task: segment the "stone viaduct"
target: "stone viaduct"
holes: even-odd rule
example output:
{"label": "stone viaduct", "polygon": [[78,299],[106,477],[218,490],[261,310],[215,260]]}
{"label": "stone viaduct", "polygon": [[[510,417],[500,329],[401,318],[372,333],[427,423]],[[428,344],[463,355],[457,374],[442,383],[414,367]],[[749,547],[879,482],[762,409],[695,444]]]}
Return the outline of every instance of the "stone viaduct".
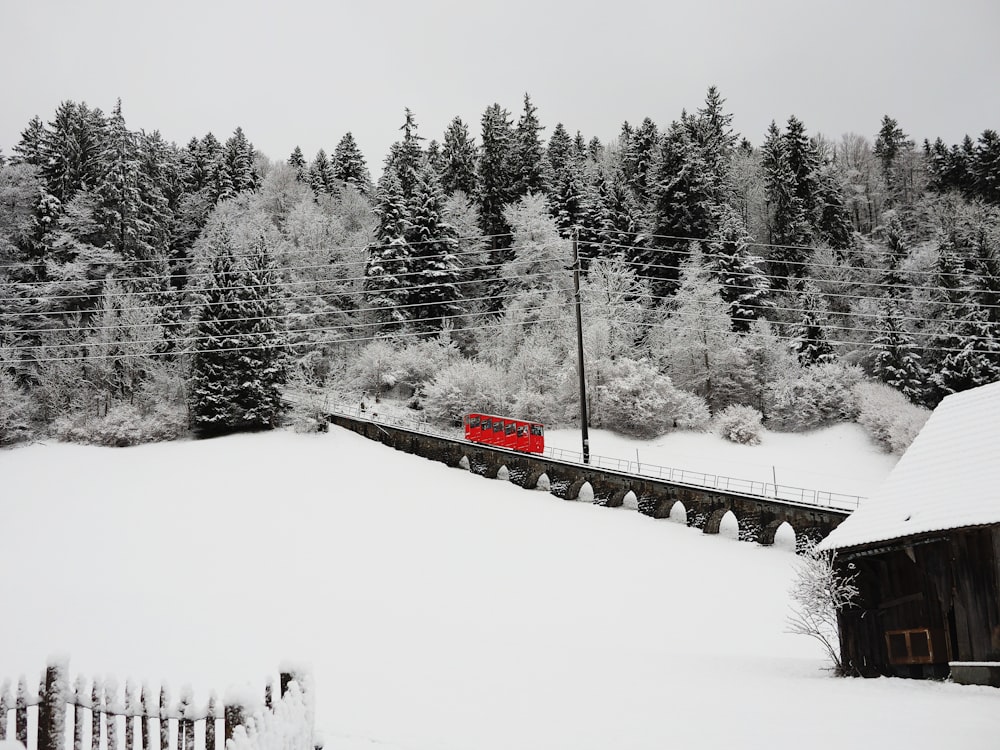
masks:
{"label": "stone viaduct", "polygon": [[739,525],[739,539],[766,545],[773,545],[777,529],[785,522],[794,530],[798,547],[808,540],[819,541],[849,515],[849,511],[715,489],[701,488],[640,475],[556,460],[544,455],[528,454],[426,433],[406,428],[332,413],[328,418],[331,423],[396,449],[494,479],[505,472],[509,481],[523,488],[534,489],[547,477],[550,493],[567,500],[576,500],[587,483],[592,490],[594,503],[609,507],[621,507],[630,491],[635,496],[639,512],[654,518],[683,517],[688,525],[710,534],[718,533],[726,512],[732,512]]}

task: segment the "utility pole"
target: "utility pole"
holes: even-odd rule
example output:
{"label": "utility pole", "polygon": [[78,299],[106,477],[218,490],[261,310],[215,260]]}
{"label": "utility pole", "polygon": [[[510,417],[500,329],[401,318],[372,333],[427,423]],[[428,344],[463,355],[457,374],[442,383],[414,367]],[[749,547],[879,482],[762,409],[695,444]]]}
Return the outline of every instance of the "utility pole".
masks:
{"label": "utility pole", "polygon": [[581,429],[583,464],[589,464],[590,454],[586,392],[586,382],[584,360],[580,283],[581,264],[578,249],[578,228],[574,226],[572,238],[574,291],[577,335],[577,344]]}

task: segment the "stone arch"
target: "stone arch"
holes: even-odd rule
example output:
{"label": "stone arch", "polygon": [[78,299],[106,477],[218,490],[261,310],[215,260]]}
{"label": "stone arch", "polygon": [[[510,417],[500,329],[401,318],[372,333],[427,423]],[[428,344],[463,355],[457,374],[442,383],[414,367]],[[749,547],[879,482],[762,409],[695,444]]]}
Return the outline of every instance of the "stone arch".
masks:
{"label": "stone arch", "polygon": [[623,493],[622,500],[622,507],[638,511],[638,497],[636,492],[631,489]]}
{"label": "stone arch", "polygon": [[463,453],[458,462],[457,467],[458,468],[468,471],[471,465],[468,456]]}
{"label": "stone arch", "polygon": [[509,481],[510,477],[510,471],[505,464],[499,466],[497,470],[495,478],[499,480],[505,481]]}
{"label": "stone arch", "polygon": [[580,477],[573,480],[566,489],[565,500],[580,500],[580,492],[586,487],[590,487],[590,500],[594,500],[594,485],[587,481],[587,477]]}
{"label": "stone arch", "polygon": [[600,500],[594,500],[603,506],[615,508],[622,507],[626,496],[630,491],[627,489],[617,489],[612,491]]}
{"label": "stone arch", "polygon": [[684,504],[681,500],[676,500],[671,507],[668,516],[670,520],[687,525],[687,510]]}
{"label": "stone arch", "polygon": [[703,529],[703,533],[710,534],[719,534],[724,517],[730,512],[728,508],[719,508],[714,510],[710,513],[705,521]]}
{"label": "stone arch", "polygon": [[661,497],[651,494],[644,494],[638,498],[638,512],[656,519],[668,518],[672,504],[671,497]]}

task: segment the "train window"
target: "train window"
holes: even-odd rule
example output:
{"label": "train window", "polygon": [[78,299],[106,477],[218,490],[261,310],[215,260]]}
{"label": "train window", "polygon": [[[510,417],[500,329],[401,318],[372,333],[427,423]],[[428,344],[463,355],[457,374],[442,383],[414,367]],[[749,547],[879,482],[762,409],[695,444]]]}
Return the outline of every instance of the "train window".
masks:
{"label": "train window", "polygon": [[515,434],[516,429],[516,425],[512,423],[508,423],[506,426],[506,434],[511,435]]}
{"label": "train window", "polygon": [[495,420],[493,424],[493,431],[496,432],[502,433],[504,428],[503,420]]}
{"label": "train window", "polygon": [[480,426],[481,420],[479,416],[475,416],[470,418],[470,426],[475,428]]}
{"label": "train window", "polygon": [[520,424],[517,428],[517,434],[522,437],[528,434],[528,427]]}
{"label": "train window", "polygon": [[537,436],[543,436],[543,429],[542,425],[531,425],[531,434]]}
{"label": "train window", "polygon": [[492,424],[490,418],[484,418],[481,424],[482,430],[487,431],[492,430]]}

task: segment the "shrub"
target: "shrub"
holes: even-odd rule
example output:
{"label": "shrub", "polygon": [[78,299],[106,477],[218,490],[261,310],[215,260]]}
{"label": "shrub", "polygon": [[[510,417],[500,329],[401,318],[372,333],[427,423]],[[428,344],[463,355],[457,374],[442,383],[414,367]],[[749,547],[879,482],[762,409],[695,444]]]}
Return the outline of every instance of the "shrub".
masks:
{"label": "shrub", "polygon": [[176,407],[157,407],[150,413],[144,414],[134,406],[127,404],[117,404],[110,409],[104,417],[87,417],[82,414],[58,418],[53,424],[53,432],[57,438],[70,442],[118,447],[122,447],[176,439],[187,432],[186,416],[182,410]]}
{"label": "shrub", "polygon": [[651,363],[622,358],[616,361],[615,377],[596,389],[601,403],[600,423],[594,426],[607,428],[623,434],[649,438],[663,434],[674,428],[703,429],[711,416],[704,398],[676,389],[668,376],[662,375]]}
{"label": "shrub", "polygon": [[716,416],[715,425],[717,432],[724,438],[733,442],[746,445],[758,445],[760,441],[760,433],[762,429],[762,415],[758,410],[750,406],[734,404],[725,408]]}
{"label": "shrub", "polygon": [[777,379],[765,390],[765,403],[768,425],[774,428],[787,431],[804,431],[841,421],[853,421],[858,413],[852,389],[863,379],[863,372],[858,366],[835,363],[827,363],[806,367],[795,368]]}
{"label": "shrub", "polygon": [[429,418],[460,425],[463,413],[474,412],[505,414],[509,412],[514,399],[507,382],[503,376],[488,365],[476,361],[460,360],[444,368],[427,387],[424,403]]}
{"label": "shrub", "polygon": [[17,386],[12,376],[0,364],[0,447],[29,439],[32,435],[30,414],[31,408],[31,402],[25,392]]}
{"label": "shrub", "polygon": [[929,417],[931,412],[924,408],[912,404],[903,394],[887,385],[878,382],[866,381],[856,385],[853,394],[858,407],[857,422],[882,449],[893,454],[901,454],[908,447]]}

